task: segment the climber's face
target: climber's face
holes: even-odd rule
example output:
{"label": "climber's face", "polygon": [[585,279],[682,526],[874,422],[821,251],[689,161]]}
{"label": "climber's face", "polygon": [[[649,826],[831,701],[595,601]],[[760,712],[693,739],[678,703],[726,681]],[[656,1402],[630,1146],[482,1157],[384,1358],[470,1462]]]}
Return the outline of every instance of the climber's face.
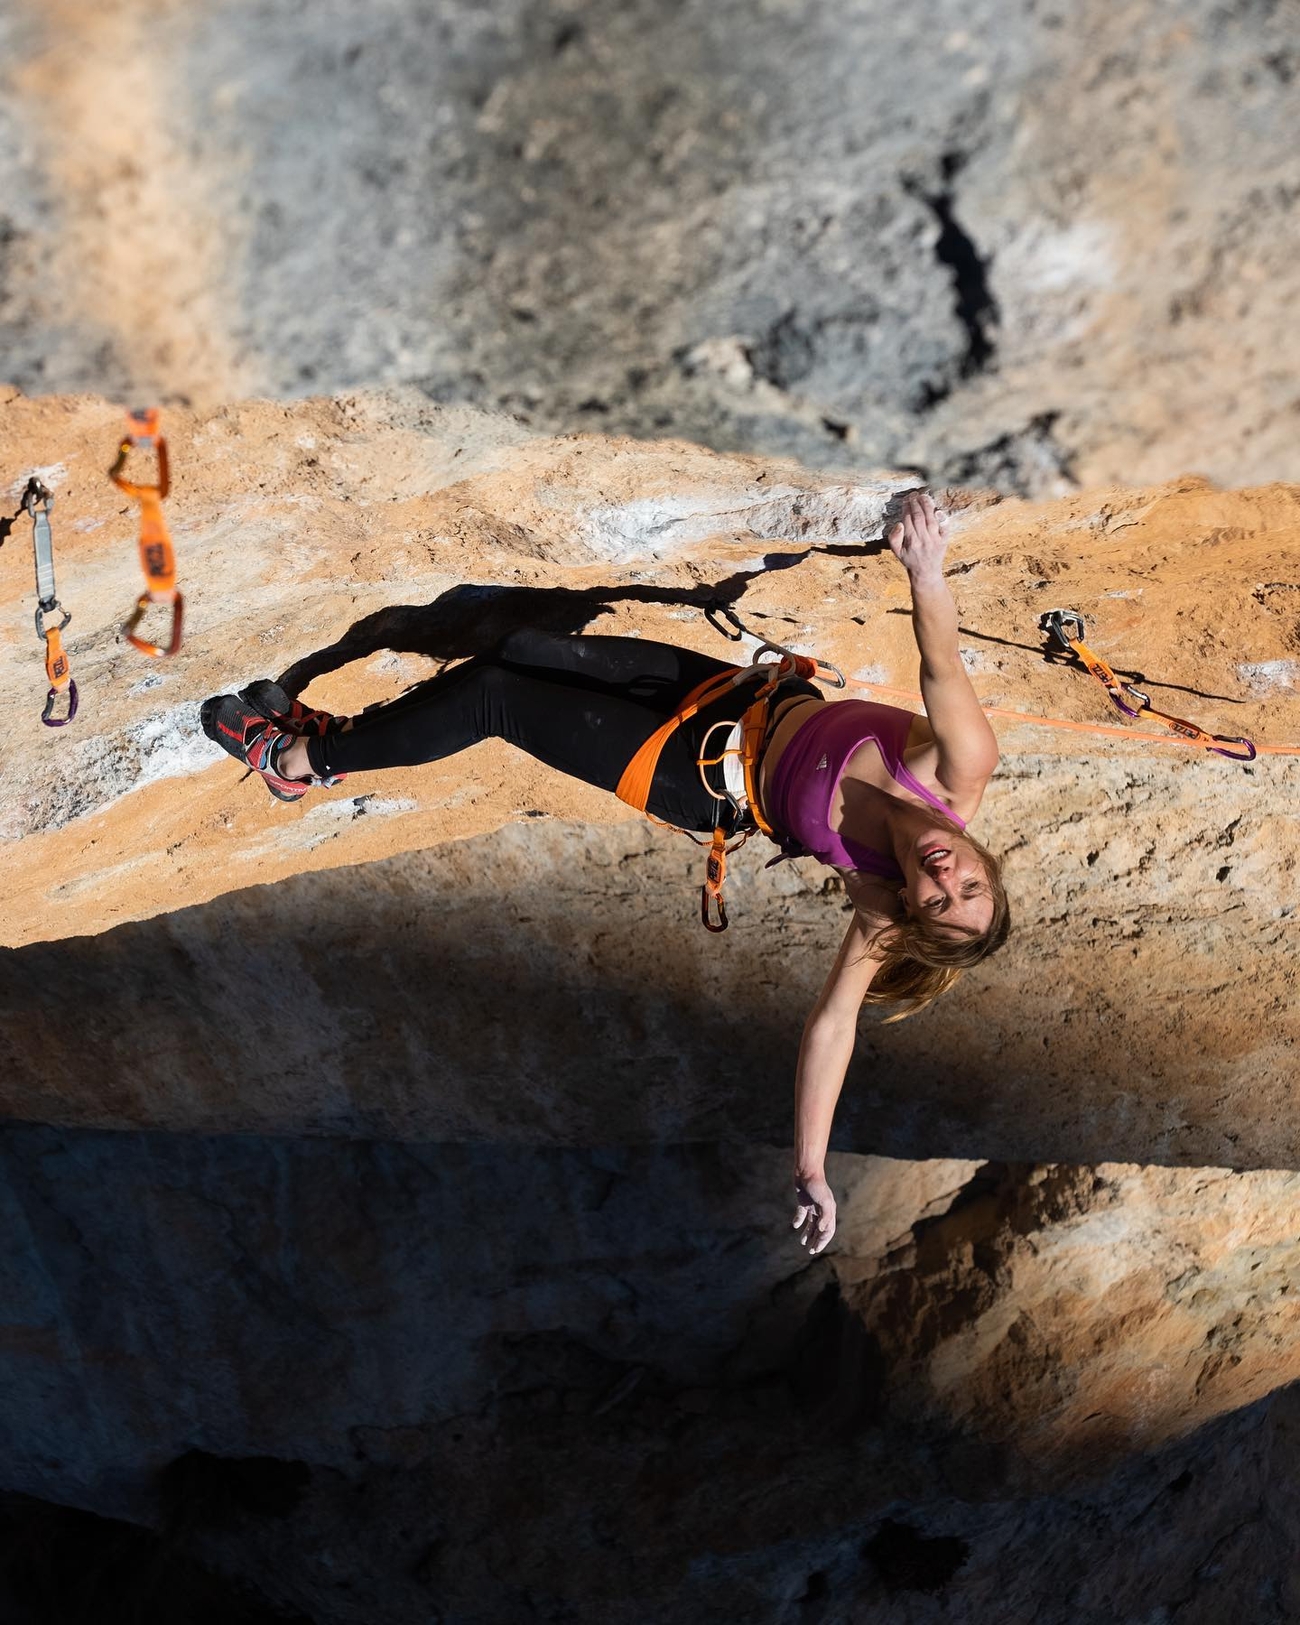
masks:
{"label": "climber's face", "polygon": [[902,892],[906,909],[913,917],[930,919],[940,926],[951,926],[980,935],[990,927],[994,911],[994,900],[981,856],[964,837],[950,828],[936,827],[921,833],[904,859],[905,886]]}

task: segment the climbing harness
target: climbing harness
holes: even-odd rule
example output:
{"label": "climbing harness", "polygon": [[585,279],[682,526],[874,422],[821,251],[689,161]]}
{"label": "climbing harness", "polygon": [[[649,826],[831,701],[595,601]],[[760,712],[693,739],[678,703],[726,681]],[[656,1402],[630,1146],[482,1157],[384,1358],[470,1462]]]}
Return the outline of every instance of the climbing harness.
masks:
{"label": "climbing harness", "polygon": [[[756,832],[780,840],[759,808],[758,768],[768,731],[772,700],[780,684],[792,677],[814,679],[842,690],[847,682],[838,668],[769,640],[760,641],[748,666],[732,666],[701,683],[686,696],[672,715],[644,742],[623,771],[615,794],[656,823],[672,828],[648,812],[647,804],[656,767],[668,740],[685,722],[733,688],[750,681],[760,684],[738,722],[726,718],[707,729],[696,763],[704,788],[720,805],[712,838],[707,841],[690,831],[679,831],[700,845],[709,845],[705,880],[701,889],[701,922],[714,935],[727,930],[729,922],[723,892],[728,858]],[[749,632],[729,606],[713,605],[708,618],[734,642]],[[709,740],[721,728],[729,729],[728,742],[710,756]],[[724,767],[724,787],[720,792],[708,781],[708,768]],[[728,760],[739,766],[740,784],[725,784]],[[736,630],[727,633],[712,617],[722,615]]]}
{"label": "climbing harness", "polygon": [[[48,727],[61,727],[72,721],[76,714],[78,705],[77,685],[71,676],[70,663],[62,644],[62,633],[70,622],[71,613],[58,602],[53,559],[53,545],[49,514],[54,500],[52,494],[36,476],[31,476],[23,494],[21,506],[32,518],[37,600],[35,623],[37,635],[45,644],[45,668],[50,687],[40,719]],[[67,714],[57,718],[53,713],[59,696],[65,692],[67,696]],[[56,624],[49,624],[49,618],[57,614],[61,617]]]}
{"label": "climbing harness", "polygon": [[[116,486],[140,505],[140,560],[146,584],[134,610],[123,626],[123,635],[139,652],[154,658],[176,655],[182,644],[183,597],[176,587],[176,569],[174,552],[161,505],[169,491],[169,466],[166,440],[159,430],[158,411],[152,408],[128,413],[128,428],[119,446],[116,460],[107,473]],[[136,629],[152,603],[172,606],[171,640],[165,645],[155,644],[138,635]],[[156,452],[157,482],[153,485],[136,484],[125,479],[122,472],[132,449]]]}
{"label": "climbing harness", "polygon": [[[782,843],[763,814],[757,794],[758,770],[768,732],[772,699],[779,684],[790,677],[813,678],[836,688],[850,687],[887,698],[919,701],[921,696],[913,690],[845,678],[837,668],[770,641],[762,641],[748,667],[734,666],[707,680],[686,696],[674,714],[646,740],[624,771],[615,794],[656,823],[664,823],[646,810],[650,787],[661,752],[677,728],[737,684],[756,680],[762,683],[738,723],[725,718],[707,729],[696,761],[703,785],[719,804],[719,817],[711,840],[680,830],[709,851],[701,900],[701,921],[715,934],[728,928],[723,891],[727,857],[758,831]],[[1300,746],[1259,746],[1245,737],[1212,735],[1190,721],[1156,710],[1145,693],[1124,681],[1083,642],[1084,620],[1078,611],[1056,609],[1040,617],[1040,628],[1054,639],[1057,653],[1073,655],[1102,683],[1115,706],[1129,719],[1147,714],[1164,725],[1174,738],[1141,730],[1070,721],[988,706],[985,714],[1024,723],[1154,743],[1186,743],[1236,761],[1250,762],[1259,754],[1300,754]],[[733,641],[751,634],[730,607],[716,602],[705,611],[712,626]],[[708,769],[724,769],[724,790],[717,790],[708,778]],[[723,728],[730,731],[721,749],[711,748],[710,739]]]}
{"label": "climbing harness", "polygon": [[[757,794],[758,770],[768,733],[772,699],[780,683],[791,677],[812,678],[840,689],[849,687],[893,700],[921,701],[915,690],[845,678],[838,668],[770,641],[762,641],[749,666],[733,666],[700,684],[644,743],[623,772],[615,794],[656,823],[671,828],[646,810],[650,787],[662,750],[677,728],[736,685],[757,679],[761,684],[738,723],[726,718],[710,726],[701,742],[697,765],[704,787],[719,804],[719,817],[711,841],[687,831],[678,831],[710,849],[701,894],[701,921],[714,934],[727,929],[728,917],[722,893],[727,858],[757,831],[782,844],[762,812]],[[1040,616],[1039,628],[1054,640],[1056,655],[1074,655],[1103,686],[1116,707],[1129,719],[1147,714],[1164,725],[1174,737],[1142,730],[1071,721],[992,706],[983,707],[985,714],[1020,723],[1151,743],[1190,744],[1235,761],[1250,762],[1260,755],[1300,755],[1300,745],[1256,745],[1246,737],[1213,735],[1192,722],[1155,709],[1146,694],[1122,679],[1084,641],[1084,618],[1079,611],[1055,609]],[[714,602],[704,612],[713,627],[734,642],[750,633],[730,606]],[[710,783],[707,769],[724,769],[724,789],[720,791]],[[724,728],[730,731],[722,748],[710,751],[711,736]]]}
{"label": "climbing harness", "polygon": [[[1039,620],[1040,630],[1054,640],[1057,651],[1075,656],[1106,691],[1113,704],[1127,717],[1137,719],[1145,713],[1164,725],[1182,740],[1231,760],[1252,762],[1257,754],[1255,744],[1245,737],[1212,735],[1193,722],[1156,710],[1145,693],[1118,677],[1114,670],[1083,641],[1085,629],[1084,618],[1079,611],[1057,609],[1044,613]],[[1225,746],[1242,747],[1234,750]]]}

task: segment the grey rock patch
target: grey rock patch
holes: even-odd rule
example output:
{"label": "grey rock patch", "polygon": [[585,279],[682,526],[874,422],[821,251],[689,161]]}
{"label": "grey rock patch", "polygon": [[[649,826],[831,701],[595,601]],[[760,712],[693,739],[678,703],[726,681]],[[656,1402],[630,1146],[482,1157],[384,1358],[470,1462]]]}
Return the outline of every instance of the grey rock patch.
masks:
{"label": "grey rock patch", "polygon": [[23,797],[20,808],[5,822],[6,839],[55,831],[79,818],[102,811],[121,798],[149,785],[170,778],[184,779],[210,766],[217,748],[201,733],[198,702],[185,702],[166,711],[152,713],[131,724],[118,735],[98,735],[78,740],[69,752],[66,770],[55,776],[46,776]]}
{"label": "grey rock patch", "polygon": [[723,503],[694,496],[655,497],[586,512],[581,531],[582,540],[599,556],[619,565],[643,558],[663,559],[680,547],[721,534],[786,542],[805,540],[857,542],[878,539],[892,497],[917,483],[912,478],[865,486],[829,486],[813,490],[780,486],[752,492],[752,500],[738,502],[731,496]]}
{"label": "grey rock patch", "polygon": [[[1037,497],[1071,478],[1154,482],[1198,466],[1224,484],[1294,475],[1294,298],[1300,170],[1288,117],[1293,48],[1279,9],[1182,0],[1167,13],[1134,2],[1109,9],[1098,29],[1086,12],[1047,13],[1023,0],[928,0],[914,8],[808,6],[796,21],[783,5],[593,0],[572,14],[532,0],[485,9],[464,0],[367,8],[325,0],[287,32],[274,0],[220,0],[213,8],[154,16],[150,39],[178,94],[164,154],[176,181],[190,171],[229,212],[225,347],[235,365],[280,396],[390,382],[420,386],[431,399],[502,409],[545,431],[590,428],[796,457],[811,467],[914,466],[944,484],[975,460],[1006,490]],[[11,96],[0,127],[7,223],[0,232],[0,322],[9,376],[25,389],[131,392],[130,357],[105,343],[92,314],[51,308],[44,291],[60,262],[60,204],[23,129],[34,111]],[[11,62],[40,45],[40,30],[8,21]],[[1149,154],[1148,191],[1130,170],[1137,144]],[[1058,413],[1052,445],[1032,425]]]}

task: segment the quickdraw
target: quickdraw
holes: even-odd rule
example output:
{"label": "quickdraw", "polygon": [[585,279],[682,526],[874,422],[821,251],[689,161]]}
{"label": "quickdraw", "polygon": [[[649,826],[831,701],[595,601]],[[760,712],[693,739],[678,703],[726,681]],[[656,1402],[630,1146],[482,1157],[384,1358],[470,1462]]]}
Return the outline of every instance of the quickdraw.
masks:
{"label": "quickdraw", "polygon": [[[117,487],[140,505],[140,560],[146,584],[134,610],[123,626],[123,635],[139,652],[154,658],[176,655],[182,644],[183,598],[176,586],[175,555],[161,505],[169,490],[169,464],[166,440],[159,430],[159,414],[154,408],[128,413],[128,427],[108,476]],[[155,644],[138,635],[136,629],[152,603],[172,606],[171,637],[166,645]],[[155,451],[157,463],[157,484],[138,485],[125,479],[122,473],[131,450]]]}
{"label": "quickdraw", "polygon": [[[49,689],[40,720],[48,727],[61,727],[72,721],[78,709],[77,685],[71,676],[70,663],[62,644],[62,633],[70,622],[71,613],[58,602],[54,570],[52,534],[49,517],[54,500],[52,494],[37,477],[32,475],[23,494],[22,507],[32,518],[37,602],[35,625],[37,634],[45,646],[45,665]],[[60,718],[53,715],[60,694],[67,695],[67,713]],[[61,617],[57,624],[48,624],[48,618],[57,614]]]}
{"label": "quickdraw", "polygon": [[[689,831],[679,831],[709,849],[701,895],[701,924],[714,935],[727,930],[729,921],[723,893],[728,858],[756,832],[778,839],[759,806],[758,768],[767,734],[772,700],[780,683],[791,677],[814,679],[842,689],[847,685],[843,674],[834,666],[767,640],[760,642],[748,666],[732,666],[706,680],[687,695],[674,713],[645,741],[625,769],[616,789],[617,796],[659,825],[664,823],[646,810],[652,781],[662,751],[674,732],[699,711],[742,683],[757,680],[761,685],[740,719],[741,743],[709,756],[708,740],[718,728],[736,729],[732,718],[711,725],[703,738],[697,764],[704,787],[719,804],[719,817],[709,842]],[[743,771],[744,799],[725,789],[719,792],[709,781],[706,769],[725,764],[727,757],[737,758]],[[723,633],[736,641],[748,631],[729,607],[714,605],[709,616],[723,615],[736,630]]]}
{"label": "quickdraw", "polygon": [[[1164,725],[1183,740],[1231,760],[1247,762],[1255,759],[1257,752],[1254,743],[1246,737],[1212,735],[1193,722],[1156,710],[1145,693],[1118,677],[1111,667],[1083,641],[1085,629],[1084,618],[1079,611],[1057,609],[1044,613],[1039,619],[1039,629],[1054,640],[1060,651],[1072,653],[1104,688],[1115,707],[1131,720],[1146,714]],[[1242,747],[1235,751],[1226,746]]]}

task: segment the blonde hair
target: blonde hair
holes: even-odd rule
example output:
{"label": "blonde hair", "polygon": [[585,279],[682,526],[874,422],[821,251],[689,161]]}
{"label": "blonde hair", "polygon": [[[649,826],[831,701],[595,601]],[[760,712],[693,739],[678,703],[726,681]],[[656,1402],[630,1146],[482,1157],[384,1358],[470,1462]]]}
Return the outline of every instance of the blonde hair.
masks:
{"label": "blonde hair", "polygon": [[1010,931],[1010,909],[1001,874],[1002,861],[967,833],[966,837],[982,865],[993,901],[991,922],[983,931],[941,922],[927,915],[913,916],[907,914],[878,928],[868,943],[868,953],[882,960],[863,999],[866,1004],[905,1005],[886,1019],[890,1023],[919,1012],[958,981],[964,970],[982,961],[1004,944]]}

